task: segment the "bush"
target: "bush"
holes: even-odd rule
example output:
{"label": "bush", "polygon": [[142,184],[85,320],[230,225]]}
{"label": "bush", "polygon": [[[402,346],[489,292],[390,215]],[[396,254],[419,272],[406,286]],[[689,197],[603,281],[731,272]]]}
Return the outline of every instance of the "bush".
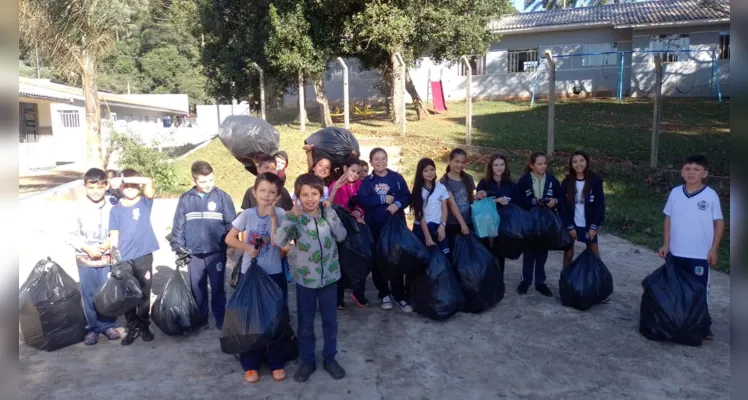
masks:
{"label": "bush", "polygon": [[135,135],[118,132],[113,132],[111,136],[111,144],[110,151],[118,156],[118,165],[120,170],[127,168],[135,169],[143,175],[152,178],[154,182],[154,186],[157,192],[167,192],[177,188],[180,182],[174,166],[170,161],[166,153],[162,153],[155,149],[146,145],[142,139]]}

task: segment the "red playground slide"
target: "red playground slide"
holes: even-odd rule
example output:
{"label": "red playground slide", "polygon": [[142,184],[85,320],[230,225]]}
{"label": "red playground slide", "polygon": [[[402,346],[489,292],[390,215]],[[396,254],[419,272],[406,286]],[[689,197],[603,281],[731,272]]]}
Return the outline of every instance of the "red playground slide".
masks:
{"label": "red playground slide", "polygon": [[443,113],[447,111],[446,105],[443,92],[443,86],[441,81],[430,81],[432,96],[432,101],[435,113]]}

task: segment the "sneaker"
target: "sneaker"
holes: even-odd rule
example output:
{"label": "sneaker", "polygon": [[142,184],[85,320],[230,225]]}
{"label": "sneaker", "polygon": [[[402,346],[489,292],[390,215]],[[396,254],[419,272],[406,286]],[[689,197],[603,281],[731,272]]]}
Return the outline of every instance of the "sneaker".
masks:
{"label": "sneaker", "polygon": [[517,292],[521,295],[527,294],[530,285],[526,283],[520,283],[518,287],[517,288]]}
{"label": "sneaker", "polygon": [[606,298],[606,299],[601,302],[601,304],[609,304],[611,302],[611,298],[609,297]]}
{"label": "sneaker", "polygon": [[369,305],[369,301],[368,300],[365,296],[364,294],[358,295],[352,293],[351,296],[355,303],[360,307],[364,307]]}
{"label": "sneaker", "polygon": [[286,374],[284,370],[283,369],[280,369],[272,371],[272,376],[273,380],[277,381],[277,382],[285,380],[286,376]]}
{"label": "sneaker", "polygon": [[248,383],[256,383],[259,379],[259,375],[257,370],[250,370],[245,372],[244,377],[245,381]]}
{"label": "sneaker", "polygon": [[552,292],[547,285],[543,284],[542,285],[536,286],[536,291],[543,295],[548,297],[552,297],[553,296]]}
{"label": "sneaker", "polygon": [[295,374],[294,380],[301,383],[306,382],[314,372],[316,368],[316,366],[312,364],[304,363],[306,362],[301,362],[301,363]]}
{"label": "sneaker", "polygon": [[143,341],[148,342],[154,340],[154,336],[153,334],[148,327],[144,327],[140,329],[141,337]]}
{"label": "sneaker", "polygon": [[407,301],[403,300],[396,303],[398,303],[398,304],[404,312],[408,313],[413,311],[412,307],[411,306]]}
{"label": "sneaker", "polygon": [[85,335],[84,340],[84,344],[89,345],[94,345],[98,343],[98,338],[99,334],[95,332],[89,332]]}
{"label": "sneaker", "polygon": [[341,302],[340,301],[337,305],[337,310],[344,310],[345,308],[345,303]]}
{"label": "sneaker", "polygon": [[113,340],[119,340],[121,337],[120,333],[115,329],[113,328],[108,328],[104,333],[104,334],[108,340],[112,341]]}
{"label": "sneaker", "polygon": [[713,340],[714,335],[713,334],[711,330],[711,328],[708,328],[706,333],[704,337],[704,340]]}
{"label": "sneaker", "polygon": [[328,363],[324,363],[324,368],[334,379],[338,380],[344,378],[346,374],[345,371],[336,360],[334,360]]}
{"label": "sneaker", "polygon": [[385,310],[391,310],[393,306],[392,305],[392,301],[391,296],[388,295],[381,299],[381,308]]}
{"label": "sneaker", "polygon": [[130,328],[132,329],[126,329],[125,337],[121,340],[121,345],[127,346],[132,344],[139,335],[139,331],[135,328]]}

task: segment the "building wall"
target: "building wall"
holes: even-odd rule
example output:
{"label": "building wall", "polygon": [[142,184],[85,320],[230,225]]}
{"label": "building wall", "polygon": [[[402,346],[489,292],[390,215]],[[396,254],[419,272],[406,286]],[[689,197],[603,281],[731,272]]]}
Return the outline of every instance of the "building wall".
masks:
{"label": "building wall", "polygon": [[197,126],[203,129],[215,129],[216,135],[218,132],[218,128],[223,121],[229,116],[234,115],[251,115],[250,112],[248,103],[242,102],[241,104],[217,105],[196,105],[197,117]]}

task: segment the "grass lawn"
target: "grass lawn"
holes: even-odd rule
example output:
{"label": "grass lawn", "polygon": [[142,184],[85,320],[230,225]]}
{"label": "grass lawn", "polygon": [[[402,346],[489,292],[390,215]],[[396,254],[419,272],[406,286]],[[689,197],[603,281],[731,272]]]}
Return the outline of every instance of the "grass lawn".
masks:
{"label": "grass lawn", "polygon": [[[628,99],[621,105],[610,99],[560,101],[556,109],[556,155],[552,163],[553,173],[561,180],[565,172],[568,154],[579,148],[586,150],[592,157],[593,168],[605,179],[607,209],[604,230],[655,250],[661,245],[663,216],[662,211],[670,189],[681,182],[677,172],[648,169],[652,114],[651,101]],[[720,104],[710,100],[665,99],[663,110],[663,132],[660,139],[660,167],[664,169],[680,169],[680,160],[693,153],[705,154],[712,164],[711,174],[729,176],[729,103]],[[403,149],[402,172],[407,182],[412,182],[416,162],[423,157],[433,158],[439,171],[445,171],[449,151],[454,147],[449,142],[464,143],[465,127],[465,103],[448,103],[448,112],[443,115],[433,115],[423,121],[416,121],[415,113],[409,110],[406,137],[399,136],[400,128],[381,118],[351,116],[351,131],[359,137],[392,137],[393,142],[382,145],[398,145]],[[547,107],[542,103],[531,109],[528,102],[477,102],[473,104],[474,121],[473,145],[500,150],[509,154],[513,178],[520,178],[529,151],[544,150],[547,127]],[[218,186],[230,194],[238,206],[253,177],[232,157],[218,140],[175,163],[185,179],[182,189],[189,189],[189,164],[198,159],[209,161],[214,167]],[[306,170],[305,155],[301,147],[305,138],[318,129],[316,110],[307,110],[311,121],[307,125],[307,133],[299,132],[292,109],[267,117],[281,132],[280,148],[290,153],[287,187],[291,191],[294,178]],[[721,248],[718,269],[729,272],[729,180],[716,178],[709,182],[720,194],[727,227]],[[484,171],[487,154],[471,152],[468,171],[478,180]]]}

